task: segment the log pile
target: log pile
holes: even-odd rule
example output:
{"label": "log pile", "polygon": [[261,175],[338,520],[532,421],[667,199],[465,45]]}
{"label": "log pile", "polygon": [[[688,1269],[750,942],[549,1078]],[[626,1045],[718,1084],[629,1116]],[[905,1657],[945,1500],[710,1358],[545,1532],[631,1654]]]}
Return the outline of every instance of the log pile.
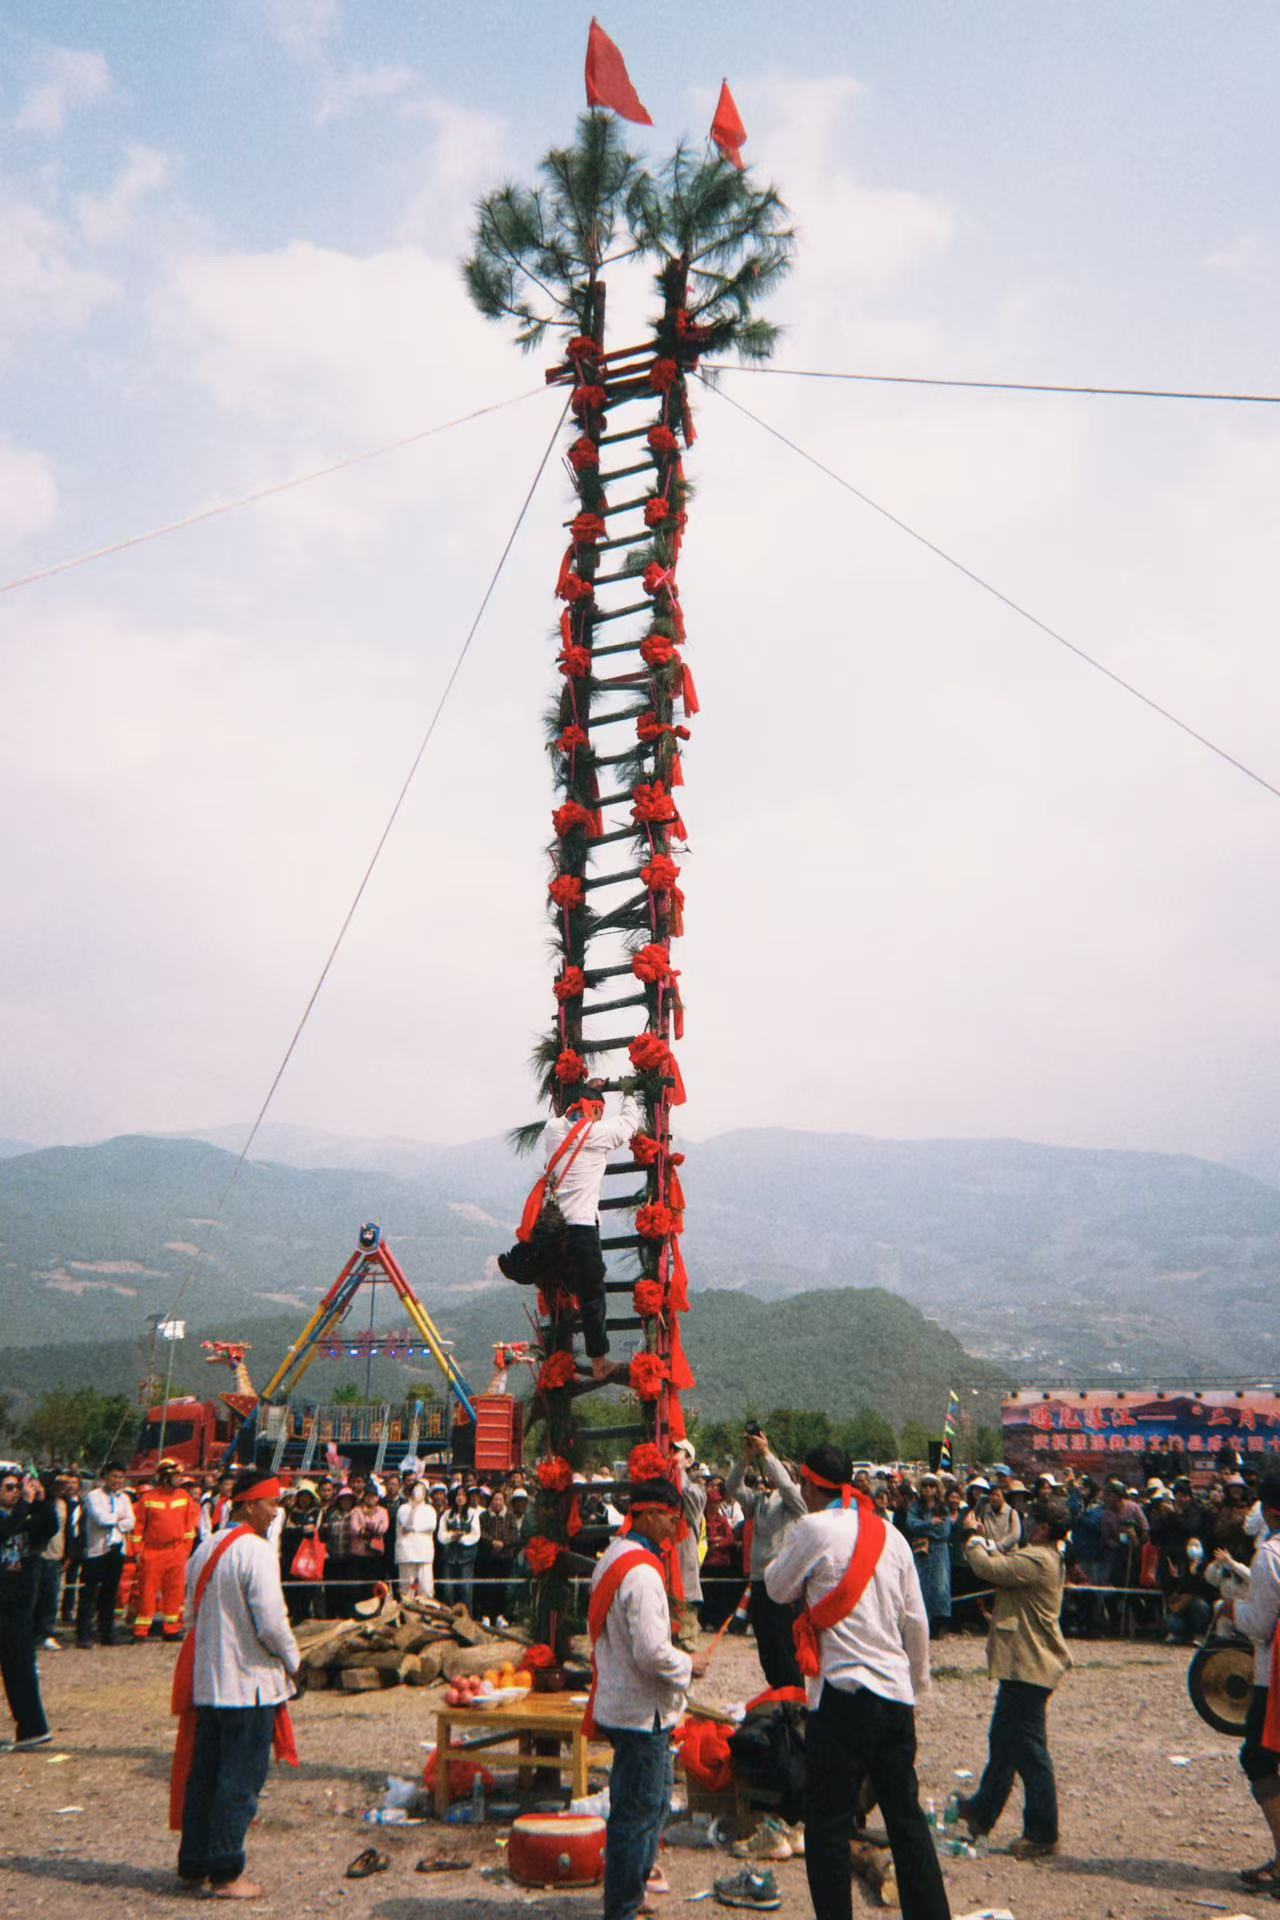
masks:
{"label": "log pile", "polygon": [[307,1691],[328,1689],[356,1693],[400,1685],[428,1686],[511,1662],[518,1662],[528,1643],[510,1628],[502,1638],[479,1625],[463,1607],[415,1597],[398,1600],[384,1598],[379,1609],[366,1618],[303,1624],[296,1633],[303,1658],[297,1684]]}

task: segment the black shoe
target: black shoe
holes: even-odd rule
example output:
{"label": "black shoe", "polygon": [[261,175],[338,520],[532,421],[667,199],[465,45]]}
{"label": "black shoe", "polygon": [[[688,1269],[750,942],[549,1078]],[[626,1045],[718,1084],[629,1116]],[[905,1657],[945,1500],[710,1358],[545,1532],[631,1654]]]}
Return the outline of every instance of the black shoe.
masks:
{"label": "black shoe", "polygon": [[989,1832],[988,1828],[981,1827],[974,1819],[972,1813],[975,1798],[971,1797],[958,1796],[958,1820],[968,1828],[971,1839],[975,1839]]}

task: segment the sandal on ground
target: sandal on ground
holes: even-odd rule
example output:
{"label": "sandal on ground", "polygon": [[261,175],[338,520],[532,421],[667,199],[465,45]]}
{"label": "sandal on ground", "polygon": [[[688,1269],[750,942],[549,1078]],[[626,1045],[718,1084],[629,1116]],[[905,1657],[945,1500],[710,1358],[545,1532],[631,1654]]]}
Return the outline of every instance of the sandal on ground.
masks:
{"label": "sandal on ground", "polygon": [[425,1856],[416,1863],[415,1872],[429,1874],[464,1871],[470,1868],[473,1863],[468,1859],[456,1859],[443,1856]]}
{"label": "sandal on ground", "polygon": [[390,1865],[389,1857],[372,1847],[368,1847],[355,1857],[346,1869],[345,1877],[351,1879],[363,1879],[388,1869]]}
{"label": "sandal on ground", "polygon": [[1247,1887],[1263,1890],[1280,1892],[1280,1861],[1274,1858],[1257,1867],[1239,1870],[1236,1877]]}

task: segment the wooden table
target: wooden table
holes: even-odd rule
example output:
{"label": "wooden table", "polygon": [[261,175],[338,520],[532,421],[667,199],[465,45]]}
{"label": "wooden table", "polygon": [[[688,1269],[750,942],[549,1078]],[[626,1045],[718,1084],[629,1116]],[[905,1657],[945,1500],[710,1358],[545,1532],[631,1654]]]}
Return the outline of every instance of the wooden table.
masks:
{"label": "wooden table", "polygon": [[[480,1751],[515,1741],[517,1746],[520,1789],[529,1788],[537,1771],[554,1771],[558,1778],[567,1768],[572,1798],[581,1798],[589,1792],[590,1745],[583,1731],[585,1700],[565,1694],[528,1693],[520,1700],[489,1709],[443,1706],[437,1709],[437,1758],[434,1791],[437,1814],[443,1815],[448,1806],[448,1759],[467,1758]],[[467,1735],[465,1741],[454,1744],[454,1728]],[[567,1742],[570,1751],[567,1757],[560,1751]]]}

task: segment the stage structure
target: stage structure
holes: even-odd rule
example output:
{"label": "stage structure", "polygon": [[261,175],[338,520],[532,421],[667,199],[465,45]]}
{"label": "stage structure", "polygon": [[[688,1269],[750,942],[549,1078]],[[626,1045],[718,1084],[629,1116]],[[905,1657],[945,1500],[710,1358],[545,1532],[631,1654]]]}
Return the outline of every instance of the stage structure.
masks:
{"label": "stage structure", "polygon": [[[682,146],[655,172],[636,159],[612,115],[595,110],[581,117],[574,145],[547,154],[535,187],[508,185],[481,201],[466,279],[475,304],[490,319],[511,321],[526,352],[560,329],[567,341],[546,379],[567,392],[566,468],[576,496],[565,548],[547,589],[563,607],[554,634],[557,689],[547,711],[547,744],[556,791],[547,893],[557,952],[553,1024],[534,1052],[540,1095],[560,1113],[597,1074],[612,1089],[633,1081],[645,1116],[628,1156],[609,1166],[604,1200],[611,1333],[636,1335],[637,1352],[614,1375],[639,1404],[627,1423],[579,1430],[573,1403],[597,1386],[572,1352],[578,1320],[572,1296],[553,1290],[538,1295],[538,1335],[543,1357],[531,1412],[544,1417],[545,1456],[538,1465],[538,1532],[527,1553],[535,1576],[534,1618],[540,1637],[562,1656],[578,1519],[572,1479],[583,1436],[633,1443],[631,1475],[670,1471],[670,1444],[685,1432],[681,1396],[695,1385],[680,1334],[690,1295],[680,1244],[685,1207],[671,1113],[686,1098],[676,1054],[685,1017],[672,944],[684,931],[682,749],[698,710],[678,575],[692,497],[683,462],[696,437],[688,380],[704,352],[768,358],[779,331],[754,310],[789,267],[794,244],[782,202],[723,153]],[[651,270],[659,304],[651,333],[634,345],[608,345],[604,267],[616,260]],[[515,1131],[532,1150],[543,1123]]]}

